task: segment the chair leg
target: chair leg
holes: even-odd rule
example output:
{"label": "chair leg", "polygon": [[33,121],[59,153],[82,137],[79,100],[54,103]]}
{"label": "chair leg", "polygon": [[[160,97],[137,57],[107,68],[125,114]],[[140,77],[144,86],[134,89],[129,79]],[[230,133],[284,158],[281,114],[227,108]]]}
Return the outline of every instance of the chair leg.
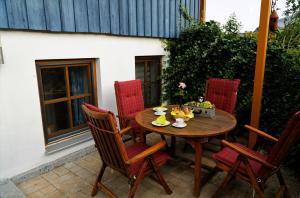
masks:
{"label": "chair leg", "polygon": [[251,184],[252,186],[258,194],[260,198],[263,198],[264,196],[264,194],[263,190],[265,190],[258,184],[257,179],[254,174],[252,170],[251,166],[248,160],[247,159],[243,159],[243,163],[245,164],[246,170],[250,179]]}
{"label": "chair leg", "polygon": [[167,194],[172,194],[172,191],[166,182],[161,174],[161,173],[158,167],[154,161],[150,158],[147,159],[149,163],[157,177],[159,182],[163,187]]}
{"label": "chair leg", "polygon": [[221,193],[224,188],[234,177],[234,175],[240,165],[241,162],[238,158],[237,160],[234,165],[233,165],[231,169],[227,174],[221,185],[213,195],[212,198],[216,198],[220,196]]}
{"label": "chair leg", "polygon": [[134,143],[138,142],[136,140],[136,136],[135,132],[132,132],[131,135]]}
{"label": "chair leg", "polygon": [[[280,184],[280,190],[278,194],[282,194],[283,192],[283,196],[284,198],[288,198],[290,197],[289,194],[286,184],[286,182],[285,182],[281,172],[280,169],[276,172],[276,174]],[[283,191],[282,193],[280,192]]]}
{"label": "chair leg", "polygon": [[130,189],[128,196],[128,198],[133,198],[136,192],[138,186],[141,182],[144,176],[144,172],[147,166],[148,162],[145,160],[141,167],[141,168],[133,184]]}
{"label": "chair leg", "polygon": [[95,182],[92,190],[91,196],[95,196],[97,193],[98,187],[98,183],[102,181],[101,180],[104,174],[104,172],[107,166],[105,163],[103,163],[101,169]]}

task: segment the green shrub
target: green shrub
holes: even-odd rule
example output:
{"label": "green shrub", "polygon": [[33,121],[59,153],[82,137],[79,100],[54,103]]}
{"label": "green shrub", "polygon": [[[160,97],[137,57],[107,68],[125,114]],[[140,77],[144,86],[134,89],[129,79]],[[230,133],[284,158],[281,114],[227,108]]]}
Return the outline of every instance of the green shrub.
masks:
{"label": "green shrub", "polygon": [[[239,127],[250,122],[251,103],[256,55],[256,34],[252,33],[240,34],[236,32],[237,26],[230,25],[236,29],[230,32],[230,26],[224,30],[215,22],[211,21],[204,24],[195,24],[183,31],[178,39],[171,40],[167,40],[165,50],[169,52],[169,61],[168,66],[164,68],[162,77],[164,84],[164,98],[171,103],[178,103],[179,99],[176,95],[178,82],[183,81],[187,85],[186,89],[187,93],[183,99],[184,101],[197,100],[199,96],[203,96],[205,87],[206,80],[210,77],[215,77],[233,79],[237,78],[241,80],[238,96],[238,101],[236,110]],[[273,40],[268,43],[267,59],[265,71],[265,76],[261,118],[261,128],[277,136],[281,133],[287,121],[294,112],[300,109],[300,67],[292,53],[288,53],[279,42]]]}

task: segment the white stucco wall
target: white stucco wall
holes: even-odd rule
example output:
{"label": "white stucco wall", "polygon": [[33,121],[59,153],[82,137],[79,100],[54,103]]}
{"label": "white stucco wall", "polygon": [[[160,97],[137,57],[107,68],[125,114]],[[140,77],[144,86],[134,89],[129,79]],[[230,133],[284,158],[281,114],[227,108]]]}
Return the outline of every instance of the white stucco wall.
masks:
{"label": "white stucco wall", "polygon": [[14,176],[48,162],[92,144],[92,142],[87,142],[63,151],[50,155],[46,155],[44,142],[43,131],[36,71],[35,60],[44,59],[61,59],[84,58],[98,58],[97,72],[98,97],[100,106],[106,108],[116,111],[115,98],[113,84],[115,80],[129,80],[135,78],[135,56],[148,55],[165,55],[160,39],[122,37],[99,35],[77,34],[39,33],[15,31],[0,31],[0,38],[2,46],[5,64],[0,65],[0,180]]}

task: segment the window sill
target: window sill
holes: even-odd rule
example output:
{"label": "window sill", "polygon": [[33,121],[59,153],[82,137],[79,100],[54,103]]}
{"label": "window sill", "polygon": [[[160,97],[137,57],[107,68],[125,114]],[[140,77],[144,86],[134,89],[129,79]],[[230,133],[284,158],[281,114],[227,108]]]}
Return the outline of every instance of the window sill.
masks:
{"label": "window sill", "polygon": [[65,139],[54,143],[48,144],[45,149],[46,151],[46,155],[50,155],[50,154],[63,150],[71,147],[82,143],[85,142],[92,140],[93,138],[91,134],[90,130],[86,130],[81,133]]}

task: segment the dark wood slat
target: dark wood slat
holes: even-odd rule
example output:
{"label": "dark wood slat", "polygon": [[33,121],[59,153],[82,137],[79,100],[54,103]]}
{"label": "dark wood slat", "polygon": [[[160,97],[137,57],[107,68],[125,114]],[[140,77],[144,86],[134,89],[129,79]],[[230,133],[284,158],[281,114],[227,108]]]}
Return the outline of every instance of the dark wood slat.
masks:
{"label": "dark wood slat", "polygon": [[175,9],[175,14],[176,20],[175,18],[176,33],[176,37],[179,37],[181,28],[180,23],[180,19],[181,21],[180,16],[180,9],[179,11],[180,5],[180,0],[176,0]]}
{"label": "dark wood slat", "polygon": [[164,29],[165,33],[164,36],[168,38],[170,37],[170,0],[165,0],[164,3],[165,1],[164,10]]}
{"label": "dark wood slat", "polygon": [[164,37],[165,34],[163,33],[165,32],[164,29],[164,1],[158,0],[158,32],[160,37]]}
{"label": "dark wood slat", "polygon": [[145,26],[144,19],[144,1],[142,0],[137,0],[137,24],[138,36],[143,36],[145,35],[144,24]]}
{"label": "dark wood slat", "polygon": [[129,34],[134,36],[137,35],[137,13],[136,4],[136,0],[128,0],[129,17]]}
{"label": "dark wood slat", "polygon": [[119,14],[120,16],[119,7],[119,0],[111,0],[109,1],[110,3],[110,15],[111,29],[111,33],[114,34],[119,34],[120,32],[120,21],[119,16],[120,18]]}
{"label": "dark wood slat", "polygon": [[176,11],[180,1],[184,1],[193,2],[192,9],[192,15],[195,17],[198,12],[196,8],[196,0],[25,0],[0,0],[0,28],[23,29],[40,30],[44,30],[60,32],[83,32],[104,33],[118,35],[157,37],[177,37],[179,29],[177,27],[178,13]]}
{"label": "dark wood slat", "polygon": [[61,31],[62,29],[61,19],[60,4],[59,0],[44,0],[45,14],[46,18],[46,22],[47,30],[52,31]]}
{"label": "dark wood slat", "polygon": [[199,0],[195,0],[195,20],[199,20],[199,16],[200,4]]}
{"label": "dark wood slat", "polygon": [[61,0],[61,7],[60,5],[61,11],[61,16],[62,26],[62,30],[66,32],[75,32],[75,20],[74,11],[73,0]]}
{"label": "dark wood slat", "polygon": [[[190,15],[190,1],[192,0],[186,0],[185,3],[186,3],[185,6],[189,15]],[[186,27],[190,25],[189,21],[187,19],[185,24],[186,26]]]}
{"label": "dark wood slat", "polygon": [[0,0],[0,28],[6,28],[10,27],[8,25],[8,18],[6,9],[6,5],[5,0]]}
{"label": "dark wood slat", "polygon": [[10,28],[23,29],[28,29],[28,22],[26,9],[26,5],[24,0],[13,0],[15,1],[10,0],[6,0],[7,15],[8,17],[9,26]]}
{"label": "dark wood slat", "polygon": [[151,25],[152,27],[151,20],[151,0],[144,0],[144,18],[145,32],[145,36],[149,36],[150,38],[151,34]]}
{"label": "dark wood slat", "polygon": [[151,3],[151,15],[152,13],[151,18],[151,26],[152,36],[157,37],[158,37],[159,33],[158,35],[158,0],[152,0]]}
{"label": "dark wood slat", "polygon": [[176,36],[176,15],[175,11],[176,7],[175,8],[176,2],[176,0],[170,0],[170,21],[169,23],[170,27],[169,25],[170,33],[170,37],[172,37],[172,38]]}
{"label": "dark wood slat", "polygon": [[95,33],[100,32],[100,15],[99,4],[98,0],[87,0],[88,19],[89,31],[89,32],[93,32]]}
{"label": "dark wood slat", "polygon": [[43,1],[39,0],[26,0],[27,13],[28,19],[29,29],[36,30],[45,30],[46,28],[46,19],[45,14]]}
{"label": "dark wood slat", "polygon": [[76,32],[87,32],[89,31],[88,20],[88,15],[87,4],[86,0],[73,0],[74,2],[74,11]]}
{"label": "dark wood slat", "polygon": [[110,12],[109,5],[110,7],[109,2],[111,0],[99,0],[100,16],[100,25],[101,23],[100,28],[102,33],[110,33],[111,31],[110,22],[111,24],[110,17]]}
{"label": "dark wood slat", "polygon": [[195,0],[190,0],[190,14],[193,18],[194,20],[195,18]]}
{"label": "dark wood slat", "polygon": [[[185,27],[185,19],[183,17],[182,13],[180,13],[180,28],[182,31]],[[180,7],[185,7],[185,0],[180,0]]]}
{"label": "dark wood slat", "polygon": [[128,4],[128,0],[120,0],[120,34],[123,35],[129,35],[129,12],[128,14],[129,9]]}

